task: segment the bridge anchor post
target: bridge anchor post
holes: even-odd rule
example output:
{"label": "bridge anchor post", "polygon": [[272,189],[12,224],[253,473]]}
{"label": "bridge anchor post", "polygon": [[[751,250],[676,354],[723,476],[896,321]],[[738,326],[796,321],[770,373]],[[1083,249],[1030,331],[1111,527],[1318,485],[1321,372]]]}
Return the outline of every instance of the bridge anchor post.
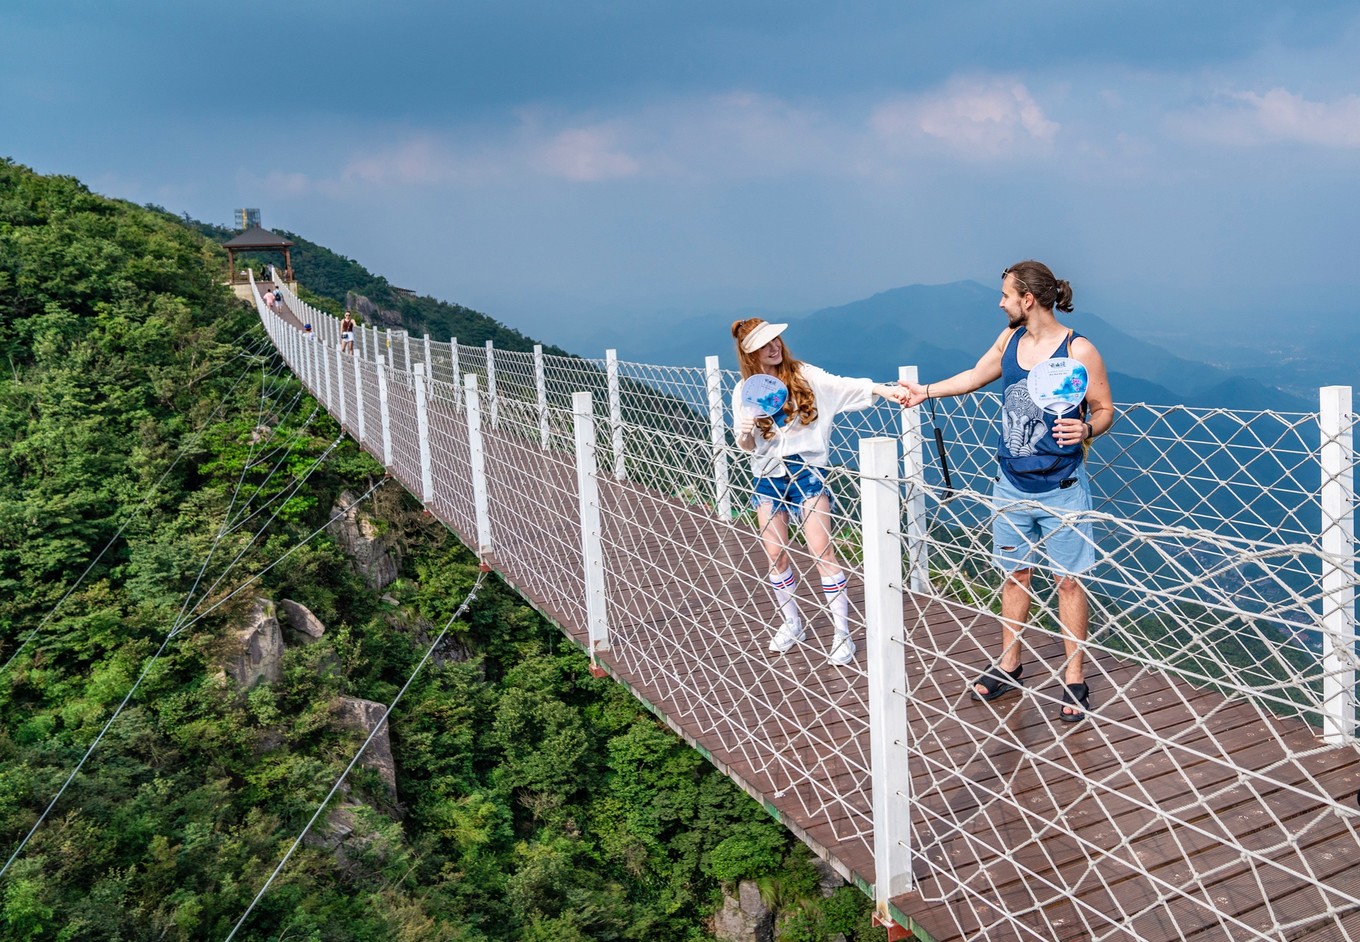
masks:
{"label": "bridge anchor post", "polygon": [[592,669],[596,667],[597,653],[610,648],[605,589],[596,451],[596,435],[592,395],[588,392],[576,392],[572,396],[575,439],[578,492],[588,634]]}
{"label": "bridge anchor post", "polygon": [[1325,741],[1335,744],[1346,743],[1356,736],[1356,653],[1354,523],[1355,482],[1354,469],[1355,456],[1352,427],[1352,388],[1346,385],[1320,388],[1321,533],[1322,564],[1321,583],[1321,626],[1323,630],[1323,721]]}
{"label": "bridge anchor post", "polygon": [[897,442],[895,438],[879,437],[860,440],[863,563],[865,598],[865,658],[867,676],[871,761],[875,910],[882,919],[889,922],[889,900],[912,889],[912,846],[910,829],[911,777],[909,739],[904,693],[903,596],[901,525],[901,485],[897,468]]}

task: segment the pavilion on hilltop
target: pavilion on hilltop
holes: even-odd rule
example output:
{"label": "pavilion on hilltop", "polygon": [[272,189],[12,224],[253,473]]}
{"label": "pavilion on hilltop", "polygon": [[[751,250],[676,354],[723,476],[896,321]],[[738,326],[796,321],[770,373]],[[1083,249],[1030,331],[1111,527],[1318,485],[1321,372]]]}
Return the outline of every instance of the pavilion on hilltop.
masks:
{"label": "pavilion on hilltop", "polygon": [[238,252],[259,251],[282,252],[284,261],[282,272],[284,281],[291,284],[295,281],[291,263],[290,249],[295,243],[284,238],[273,232],[255,225],[223,244],[229,255],[230,283],[234,285],[248,280],[238,271],[235,261],[235,256]]}

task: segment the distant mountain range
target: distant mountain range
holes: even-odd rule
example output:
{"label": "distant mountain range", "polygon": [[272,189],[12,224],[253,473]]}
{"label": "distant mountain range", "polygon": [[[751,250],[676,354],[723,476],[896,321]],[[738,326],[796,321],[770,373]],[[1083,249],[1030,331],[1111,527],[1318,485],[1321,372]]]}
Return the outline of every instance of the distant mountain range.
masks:
{"label": "distant mountain range", "polygon": [[[1005,325],[996,289],[972,280],[939,285],[915,285],[889,290],[855,302],[802,315],[779,315],[792,325],[786,337],[794,355],[836,373],[895,380],[899,365],[918,365],[922,379],[943,378],[973,365]],[[1092,339],[1105,358],[1116,402],[1292,412],[1316,411],[1318,401],[1263,381],[1270,373],[1268,365],[1245,370],[1230,370],[1179,354],[1133,336],[1081,308],[1060,320]],[[685,366],[702,365],[705,356],[718,354],[724,367],[736,367],[730,331],[733,316],[715,315],[659,324],[640,321],[621,329],[622,321],[614,321],[611,334],[591,337],[601,348],[613,346],[624,360]]]}

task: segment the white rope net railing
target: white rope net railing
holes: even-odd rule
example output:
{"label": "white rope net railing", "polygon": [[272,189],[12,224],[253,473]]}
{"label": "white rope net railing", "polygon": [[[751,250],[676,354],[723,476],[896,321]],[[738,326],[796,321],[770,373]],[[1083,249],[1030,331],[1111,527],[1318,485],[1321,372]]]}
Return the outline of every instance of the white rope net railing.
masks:
{"label": "white rope net railing", "polygon": [[[1084,646],[1092,715],[1077,725],[1058,721],[1064,658],[1055,585],[1036,573],[1029,627],[1022,635],[1024,690],[991,703],[970,700],[971,682],[998,657],[1002,582],[990,559],[997,397],[978,394],[918,416],[884,405],[840,418],[834,445],[832,547],[849,576],[851,637],[867,637],[863,580],[857,442],[882,435],[904,440],[903,510],[891,524],[907,566],[905,629],[892,642],[904,660],[891,694],[910,731],[891,753],[910,778],[911,891],[894,903],[942,939],[1360,939],[1360,773],[1355,732],[1354,412],[1339,417],[1128,405],[1090,455],[1098,565],[1084,577],[1092,630]],[[349,362],[317,374],[295,332],[261,306],[272,339],[334,415],[344,397],[345,426],[409,488],[468,541],[486,533],[497,568],[727,772],[778,808],[781,819],[851,872],[872,872],[876,835],[866,651],[842,667],[827,662],[834,640],[814,558],[799,539],[790,548],[807,635],[784,656],[766,650],[779,619],[752,510],[749,462],[731,443],[728,399],[737,377],[729,372],[561,357],[376,335],[370,349],[384,357],[388,418],[382,416],[377,365],[359,353],[358,385]],[[578,479],[572,394],[591,392],[600,563],[609,601],[605,644],[594,633]],[[425,379],[428,440],[422,457],[415,390],[417,364]],[[943,488],[931,425],[943,429],[952,487]],[[314,326],[329,316],[306,310]]]}

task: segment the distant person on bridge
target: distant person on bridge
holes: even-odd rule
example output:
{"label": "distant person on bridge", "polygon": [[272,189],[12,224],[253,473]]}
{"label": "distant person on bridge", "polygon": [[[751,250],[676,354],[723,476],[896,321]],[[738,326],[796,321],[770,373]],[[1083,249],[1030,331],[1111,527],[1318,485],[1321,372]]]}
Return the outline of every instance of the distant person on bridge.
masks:
{"label": "distant person on bridge", "polygon": [[[1031,259],[1003,271],[1001,305],[1009,324],[973,368],[936,383],[907,385],[906,405],[970,393],[1000,378],[1003,382],[1001,426],[997,453],[1000,470],[993,488],[993,562],[1005,575],[1002,591],[1002,639],[1000,659],[980,676],[972,688],[972,698],[989,702],[1020,686],[1023,669],[1020,635],[1031,614],[1031,575],[1036,564],[1051,570],[1057,579],[1058,615],[1066,654],[1060,720],[1079,722],[1091,706],[1084,671],[1084,645],[1088,634],[1089,604],[1080,576],[1095,564],[1093,526],[1080,515],[1092,508],[1084,454],[1091,440],[1110,429],[1115,416],[1105,364],[1092,342],[1057,321],[1053,309],[1068,313],[1073,310],[1071,285],[1057,279],[1046,265]],[[1086,368],[1085,395],[1072,413],[1060,417],[1045,410],[1030,397],[1029,373],[1057,358],[1073,358]]]}
{"label": "distant person on bridge", "polygon": [[341,336],[341,348],[342,352],[352,354],[354,346],[353,342],[356,325],[351,315],[350,311],[346,310],[343,318],[340,323],[339,327]]}
{"label": "distant person on bridge", "polygon": [[835,634],[828,661],[839,666],[851,662],[856,649],[849,630],[847,580],[832,546],[832,496],[825,479],[830,457],[830,440],[835,414],[868,408],[878,396],[906,404],[905,391],[896,385],[875,384],[872,380],[843,378],[793,358],[779,336],[788,326],[750,317],[732,324],[742,380],[761,373],[779,378],[789,390],[786,403],[774,416],[755,416],[741,405],[741,384],[732,394],[737,446],[753,454],[754,493],[752,500],[770,569],[769,577],[783,621],[768,645],[772,653],[785,653],[806,636],[795,594],[797,581],[788,550],[790,518],[801,521],[803,535],[820,572],[822,588],[832,616]]}

